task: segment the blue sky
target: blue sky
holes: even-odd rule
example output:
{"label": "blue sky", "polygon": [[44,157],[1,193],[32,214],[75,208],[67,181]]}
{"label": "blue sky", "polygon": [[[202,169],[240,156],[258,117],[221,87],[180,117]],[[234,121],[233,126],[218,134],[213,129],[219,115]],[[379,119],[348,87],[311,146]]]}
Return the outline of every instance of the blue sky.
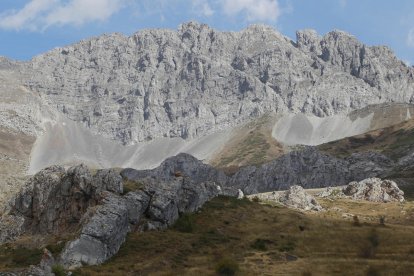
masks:
{"label": "blue sky", "polygon": [[265,23],[271,25],[285,35],[294,39],[296,29],[312,28],[323,34],[334,29],[339,29],[349,32],[368,45],[389,45],[399,58],[414,65],[414,0],[391,1],[387,0],[2,0],[0,4],[0,55],[20,60],[26,60],[36,55],[56,47],[74,43],[84,38],[110,32],[120,32],[128,35],[144,28],[169,28],[176,29],[180,23],[195,20],[205,23],[220,30],[240,30],[253,23]]}

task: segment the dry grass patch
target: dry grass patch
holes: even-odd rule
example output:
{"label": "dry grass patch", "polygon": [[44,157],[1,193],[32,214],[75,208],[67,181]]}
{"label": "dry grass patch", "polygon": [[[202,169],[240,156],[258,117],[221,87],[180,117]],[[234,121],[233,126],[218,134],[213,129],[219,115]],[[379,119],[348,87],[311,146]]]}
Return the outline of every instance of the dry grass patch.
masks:
{"label": "dry grass patch", "polygon": [[[412,215],[412,203],[383,205],[342,201],[338,204],[343,208],[361,215],[375,217],[385,209],[396,218],[386,221],[385,226],[380,225],[378,221],[361,220],[361,227],[355,227],[351,221],[343,219],[339,212],[330,212],[306,214],[284,208],[270,206],[244,200],[237,200],[233,198],[219,197],[208,203],[196,214],[188,214],[171,229],[158,232],[132,233],[117,255],[104,265],[88,267],[75,271],[75,275],[214,275],[221,274],[220,266],[228,264],[230,275],[366,275],[378,271],[386,275],[397,273],[409,275],[414,273],[414,256],[413,221],[402,216],[397,217],[397,211],[402,208]],[[371,214],[370,209],[378,208],[378,213]],[[331,203],[323,201],[322,204],[329,208]]]}

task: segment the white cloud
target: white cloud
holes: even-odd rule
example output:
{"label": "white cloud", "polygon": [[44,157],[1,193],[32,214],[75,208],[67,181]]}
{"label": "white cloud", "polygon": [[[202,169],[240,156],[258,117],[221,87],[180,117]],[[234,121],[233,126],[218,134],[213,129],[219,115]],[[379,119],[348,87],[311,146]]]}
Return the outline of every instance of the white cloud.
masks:
{"label": "white cloud", "polygon": [[73,0],[65,5],[61,5],[49,13],[46,18],[47,26],[54,25],[65,25],[69,24],[78,25],[82,25],[87,22],[96,21],[103,21],[107,19],[120,10],[123,6],[125,2],[122,0]]}
{"label": "white cloud", "polygon": [[414,28],[412,28],[408,33],[407,37],[407,41],[406,41],[408,46],[410,47],[414,47]]}
{"label": "white cloud", "polygon": [[21,10],[11,10],[4,13],[0,14],[0,28],[4,29],[15,30],[27,29],[30,30],[40,30],[55,25],[77,25],[79,26],[89,22],[98,21],[104,21],[120,10],[129,0],[70,0],[66,1],[60,0],[30,0]]}
{"label": "white cloud", "polygon": [[230,15],[236,15],[240,13],[245,12],[247,16],[247,21],[276,21],[280,15],[280,10],[279,5],[277,0],[223,0],[223,9],[225,14]]}
{"label": "white cloud", "polygon": [[339,0],[339,3],[342,8],[345,8],[347,5],[347,0]]}
{"label": "white cloud", "polygon": [[208,2],[209,1],[201,0],[192,0],[193,8],[193,10],[196,14],[201,15],[205,17],[209,17],[213,15],[214,13],[214,11]]}
{"label": "white cloud", "polygon": [[19,30],[24,28],[31,29],[35,29],[37,25],[32,22],[38,19],[39,15],[48,11],[57,4],[57,0],[32,0],[21,9],[17,11],[13,10],[7,11],[1,14],[0,15],[0,28],[5,29],[12,29]]}

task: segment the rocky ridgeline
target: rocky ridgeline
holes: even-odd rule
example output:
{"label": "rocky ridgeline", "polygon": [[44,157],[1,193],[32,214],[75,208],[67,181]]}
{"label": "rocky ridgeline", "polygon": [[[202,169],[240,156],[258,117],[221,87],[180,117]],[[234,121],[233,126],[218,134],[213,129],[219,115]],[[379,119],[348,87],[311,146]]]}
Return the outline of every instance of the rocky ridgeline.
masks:
{"label": "rocky ridgeline", "polygon": [[261,25],[253,25],[239,32],[220,32],[204,24],[192,22],[181,25],[177,31],[156,29],[140,31],[129,37],[119,34],[111,34],[85,40],[65,48],[58,48],[19,65],[19,70],[31,78],[24,80],[29,89],[39,93],[42,99],[74,121],[82,123],[96,132],[125,143],[144,141],[159,137],[199,137],[218,129],[225,129],[269,112],[299,112],[321,116],[343,113],[362,108],[370,104],[393,102],[412,103],[414,89],[413,68],[407,66],[386,47],[368,47],[349,34],[335,30],[321,37],[313,30],[298,31],[295,42],[270,27]]}
{"label": "rocky ridgeline", "polygon": [[319,197],[336,198],[334,197],[344,198],[348,198],[356,200],[365,200],[375,202],[404,202],[404,193],[398,186],[394,181],[388,180],[382,180],[379,178],[368,178],[358,182],[354,181],[350,183],[346,186],[341,188],[328,187],[323,191],[318,194]]}
{"label": "rocky ridgeline", "polygon": [[316,147],[305,147],[304,149],[291,152],[284,155],[283,156],[261,166],[250,166],[242,168],[229,180],[232,186],[236,186],[242,190],[245,194],[252,194],[278,190],[286,190],[293,185],[299,185],[305,188],[305,189],[345,185],[352,181],[357,181],[362,180],[368,177],[383,177],[389,174],[397,164],[389,158],[379,153],[372,152],[356,153],[344,159],[335,157],[321,152]]}
{"label": "rocky ridgeline", "polygon": [[74,268],[86,264],[92,265],[102,263],[115,254],[125,240],[127,233],[134,230],[140,230],[163,229],[173,224],[179,217],[180,213],[194,212],[210,199],[224,192],[213,180],[197,181],[190,176],[177,172],[172,173],[166,181],[148,176],[140,178],[140,182],[127,181],[134,188],[127,193],[124,192],[122,176],[113,170],[99,170],[94,176],[85,165],[79,165],[66,170],[62,167],[54,166],[43,170],[34,176],[17,196],[12,201],[8,210],[2,217],[0,223],[0,243],[13,240],[24,234],[29,235],[48,235],[69,236],[73,238],[73,233],[77,233],[75,238],[67,242],[57,262],[68,268]]}

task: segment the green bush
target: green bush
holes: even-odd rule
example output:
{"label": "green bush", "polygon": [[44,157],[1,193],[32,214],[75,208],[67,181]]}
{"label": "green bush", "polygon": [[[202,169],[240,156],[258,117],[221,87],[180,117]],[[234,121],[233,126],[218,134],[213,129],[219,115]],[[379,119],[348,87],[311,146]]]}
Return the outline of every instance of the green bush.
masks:
{"label": "green bush", "polygon": [[367,238],[367,243],[363,244],[360,251],[360,257],[367,258],[374,258],[376,254],[377,249],[380,243],[378,234],[375,228],[370,233]]}
{"label": "green bush", "polygon": [[129,179],[125,179],[123,185],[123,194],[127,194],[129,192],[138,190],[143,188],[144,185],[141,183],[134,180]]}
{"label": "green bush", "polygon": [[296,245],[294,241],[289,239],[289,240],[286,241],[279,246],[279,251],[282,252],[293,252],[291,251],[295,250]]}
{"label": "green bush", "polygon": [[358,227],[361,226],[360,220],[359,220],[358,216],[354,215],[353,218],[353,225]]}
{"label": "green bush", "polygon": [[227,257],[222,259],[217,263],[216,268],[216,272],[218,275],[225,276],[231,276],[236,275],[239,270],[239,266],[237,262],[231,258],[227,258]]}
{"label": "green bush", "polygon": [[52,272],[57,276],[65,276],[66,274],[66,273],[62,265],[56,264],[58,265],[53,265],[52,268]]}
{"label": "green bush", "polygon": [[250,246],[254,249],[262,251],[266,251],[267,249],[266,243],[269,241],[262,239],[256,239],[252,245]]}
{"label": "green bush", "polygon": [[194,215],[189,213],[184,213],[186,214],[182,214],[178,220],[175,223],[173,227],[176,230],[180,232],[188,233],[192,233],[195,229],[195,224]]}
{"label": "green bush", "polygon": [[22,248],[18,248],[11,250],[10,254],[13,265],[19,267],[24,267],[32,265],[37,265],[41,260],[42,254],[43,256],[43,251],[40,249],[31,249],[20,247]]}
{"label": "green bush", "polygon": [[52,255],[56,257],[57,256],[61,253],[65,245],[65,243],[66,242],[62,241],[57,243],[47,245],[46,247],[52,254]]}

